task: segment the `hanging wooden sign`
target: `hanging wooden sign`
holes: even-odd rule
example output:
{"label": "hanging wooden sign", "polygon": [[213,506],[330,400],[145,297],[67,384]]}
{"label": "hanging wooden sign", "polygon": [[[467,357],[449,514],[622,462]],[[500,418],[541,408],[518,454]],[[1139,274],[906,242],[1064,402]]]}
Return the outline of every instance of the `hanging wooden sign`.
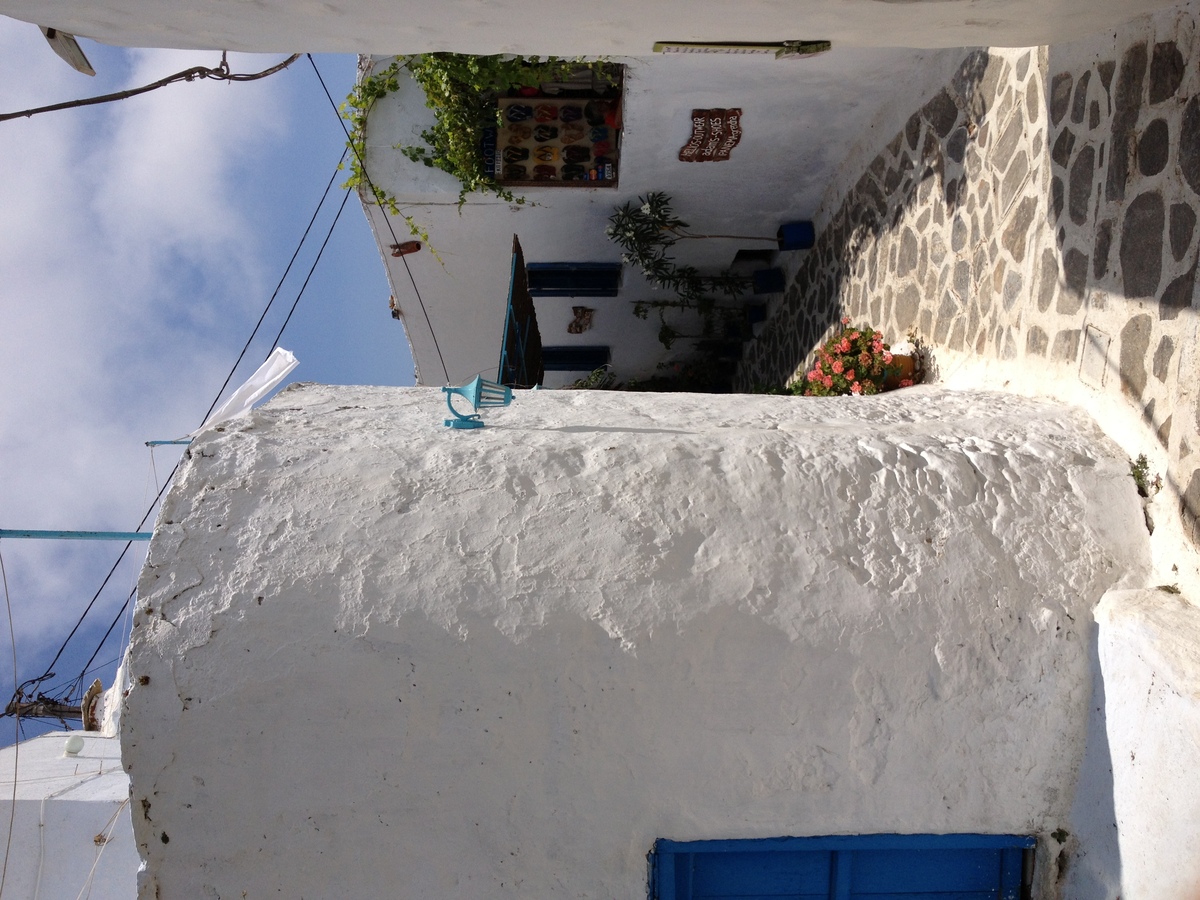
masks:
{"label": "hanging wooden sign", "polygon": [[743,111],[739,108],[725,109],[693,109],[691,117],[692,135],[679,153],[678,159],[685,162],[722,161],[729,159],[733,148],[739,143],[742,134],[741,119]]}
{"label": "hanging wooden sign", "polygon": [[654,53],[674,54],[769,55],[777,59],[793,59],[802,58],[825,52],[831,49],[831,42],[824,40],[807,41],[797,40],[790,40],[781,42],[654,42],[653,49]]}

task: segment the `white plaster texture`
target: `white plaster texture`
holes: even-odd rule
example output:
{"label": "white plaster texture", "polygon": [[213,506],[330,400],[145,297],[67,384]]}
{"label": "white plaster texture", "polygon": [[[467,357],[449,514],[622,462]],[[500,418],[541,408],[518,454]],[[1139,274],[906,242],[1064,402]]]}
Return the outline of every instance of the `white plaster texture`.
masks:
{"label": "white plaster texture", "polygon": [[1170,4],[1161,0],[879,0],[747,0],[735,8],[715,0],[611,0],[603,9],[582,1],[568,5],[558,0],[450,0],[438,3],[398,3],[381,0],[326,0],[319,2],[272,0],[233,4],[220,0],[199,0],[185,4],[151,0],[0,0],[0,13],[114,44],[278,52],[295,51],[405,53],[452,49],[460,52],[583,55],[648,53],[655,41],[771,41],[822,38],[849,45],[876,46],[948,47],[981,45],[1026,46],[1080,38]]}
{"label": "white plaster texture", "polygon": [[129,811],[129,780],[121,766],[118,738],[83,732],[83,749],[72,757],[63,752],[68,733],[49,733],[0,750],[0,817],[7,842],[9,817],[13,811],[14,777],[16,806],[11,831],[11,842],[5,855],[4,893],[6,897],[51,900],[87,897],[97,900],[127,900],[134,895],[139,862]]}
{"label": "white plaster texture", "polygon": [[164,505],[139,588],[122,741],[133,784],[136,838],[146,861],[139,897],[373,896],[434,897],[645,897],[647,852],[655,840],[891,831],[1045,833],[1067,820],[1084,744],[1091,679],[1090,610],[1107,589],[1144,583],[1148,543],[1125,461],[1084,416],[1068,407],[1004,395],[915,388],[896,395],[823,401],[776,397],[525,392],[475,433],[445,430],[440,391],[296,386],[238,424],[202,435]]}
{"label": "white plaster texture", "polygon": [[1114,811],[1120,858],[1120,897],[1124,900],[1151,900],[1200,897],[1200,736],[1200,611],[1177,594],[1159,588],[1137,591],[1117,591],[1106,596],[1096,612],[1107,703],[1108,742],[1111,755]]}

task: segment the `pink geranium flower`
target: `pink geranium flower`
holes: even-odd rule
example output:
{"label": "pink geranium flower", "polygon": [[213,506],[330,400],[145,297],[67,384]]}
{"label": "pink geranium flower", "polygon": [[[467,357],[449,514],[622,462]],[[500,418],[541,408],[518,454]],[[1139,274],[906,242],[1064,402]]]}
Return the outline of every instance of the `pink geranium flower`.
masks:
{"label": "pink geranium flower", "polygon": [[815,360],[801,382],[800,388],[804,394],[812,396],[842,395],[846,394],[873,395],[883,390],[884,378],[893,361],[892,355],[880,332],[865,326],[850,327],[850,318],[843,317],[841,330],[816,349],[814,355]]}

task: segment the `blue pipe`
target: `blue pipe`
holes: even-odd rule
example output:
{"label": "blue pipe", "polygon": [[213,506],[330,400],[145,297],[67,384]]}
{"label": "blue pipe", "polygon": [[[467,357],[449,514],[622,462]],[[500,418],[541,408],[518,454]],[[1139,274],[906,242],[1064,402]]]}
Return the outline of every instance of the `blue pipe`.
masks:
{"label": "blue pipe", "polygon": [[66,539],[87,540],[142,541],[149,541],[152,536],[152,532],[118,532],[96,531],[64,531],[40,530],[0,529],[0,538]]}
{"label": "blue pipe", "polygon": [[190,439],[180,439],[178,440],[154,440],[145,442],[145,446],[149,447],[165,445],[188,445],[193,441]]}

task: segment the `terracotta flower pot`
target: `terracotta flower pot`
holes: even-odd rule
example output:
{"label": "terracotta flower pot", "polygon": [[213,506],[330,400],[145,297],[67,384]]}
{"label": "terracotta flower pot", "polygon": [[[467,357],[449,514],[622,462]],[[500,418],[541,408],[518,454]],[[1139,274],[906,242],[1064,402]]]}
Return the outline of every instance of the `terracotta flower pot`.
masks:
{"label": "terracotta flower pot", "polygon": [[915,371],[915,360],[912,356],[902,355],[893,355],[891,364],[886,367],[883,385],[885,391],[900,388],[900,382],[904,380],[913,380]]}

